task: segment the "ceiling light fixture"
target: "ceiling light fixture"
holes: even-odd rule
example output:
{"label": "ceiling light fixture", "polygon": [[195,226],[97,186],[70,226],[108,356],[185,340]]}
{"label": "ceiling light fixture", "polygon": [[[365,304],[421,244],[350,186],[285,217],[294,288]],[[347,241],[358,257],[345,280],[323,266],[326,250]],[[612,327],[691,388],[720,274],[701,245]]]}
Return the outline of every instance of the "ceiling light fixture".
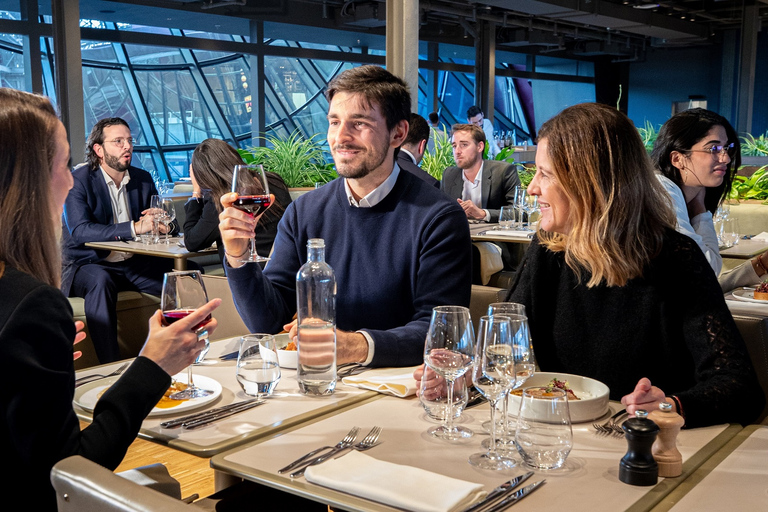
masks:
{"label": "ceiling light fixture", "polygon": [[657,8],[661,5],[657,3],[648,3],[646,4],[641,4],[633,5],[633,8],[638,9],[652,9]]}

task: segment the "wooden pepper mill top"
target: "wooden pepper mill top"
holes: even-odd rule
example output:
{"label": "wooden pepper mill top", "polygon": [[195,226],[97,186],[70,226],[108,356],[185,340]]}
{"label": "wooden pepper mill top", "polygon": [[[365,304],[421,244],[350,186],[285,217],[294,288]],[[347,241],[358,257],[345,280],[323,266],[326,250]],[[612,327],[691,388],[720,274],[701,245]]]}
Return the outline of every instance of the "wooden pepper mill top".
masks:
{"label": "wooden pepper mill top", "polygon": [[660,477],[676,477],[682,475],[682,456],[676,446],[676,440],[681,428],[684,424],[684,419],[672,410],[672,404],[664,402],[659,405],[659,410],[652,411],[647,417],[657,424],[660,430],[656,440],[652,447],[652,454],[657,463]]}

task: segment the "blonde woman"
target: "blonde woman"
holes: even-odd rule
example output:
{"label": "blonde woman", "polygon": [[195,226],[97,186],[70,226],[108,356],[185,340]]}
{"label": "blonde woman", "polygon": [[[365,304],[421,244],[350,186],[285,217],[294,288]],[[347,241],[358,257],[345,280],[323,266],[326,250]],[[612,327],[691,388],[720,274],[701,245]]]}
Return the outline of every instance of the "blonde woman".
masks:
{"label": "blonde woman", "polygon": [[4,462],[11,471],[1,480],[0,491],[5,496],[23,496],[25,508],[32,510],[56,510],[55,495],[49,479],[50,470],[56,462],[71,455],[79,454],[109,468],[115,468],[136,436],[142,421],[168,388],[173,375],[192,363],[203,347],[191,328],[212,312],[221,301],[217,298],[184,319],[164,328],[159,311],[151,319],[149,336],[139,356],[116,383],[101,397],[93,414],[93,422],[81,431],[72,403],[74,391],[73,344],[76,333],[70,305],[59,289],[61,270],[59,239],[63,204],[74,182],[69,167],[70,156],[66,133],[49,100],[43,97],[0,87],[0,260],[0,346],[2,350],[0,373],[2,394],[0,436],[4,441]]}
{"label": "blonde woman", "polygon": [[536,158],[537,172],[527,190],[538,197],[541,210],[540,231],[528,251],[507,300],[525,304],[541,370],[579,374],[598,379],[609,386],[612,399],[621,399],[631,414],[638,409],[655,409],[663,401],[671,402],[690,427],[736,421],[748,424],[762,410],[764,399],[745,348],[710,266],[693,240],[674,231],[675,216],[666,192],[655,177],[653,168],[633,124],[616,109],[596,104],[581,104],[566,109],[541,127]]}

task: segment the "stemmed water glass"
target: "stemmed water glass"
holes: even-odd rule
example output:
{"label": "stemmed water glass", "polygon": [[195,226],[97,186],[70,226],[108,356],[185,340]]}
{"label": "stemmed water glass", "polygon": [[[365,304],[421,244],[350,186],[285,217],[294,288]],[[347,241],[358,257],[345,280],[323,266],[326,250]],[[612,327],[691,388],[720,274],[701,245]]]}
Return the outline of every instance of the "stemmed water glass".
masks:
{"label": "stemmed water glass", "polygon": [[[491,303],[487,312],[489,316],[500,315],[517,320],[520,316],[522,330],[514,331],[513,350],[516,366],[515,382],[510,391],[520,388],[525,381],[535,373],[535,358],[531,342],[530,329],[527,319],[525,307],[523,304],[509,302]],[[511,446],[512,440],[510,435],[515,425],[509,423],[508,416],[509,394],[507,394],[501,402],[502,407],[501,424],[503,429],[500,436],[503,443]],[[491,425],[482,424],[487,430],[491,430]],[[483,445],[487,447],[484,440]]]}
{"label": "stemmed water glass", "polygon": [[481,316],[473,366],[472,380],[475,388],[479,391],[489,400],[491,407],[491,431],[490,444],[487,452],[472,454],[469,459],[469,463],[482,469],[499,470],[513,468],[517,463],[513,459],[502,456],[496,450],[497,425],[495,415],[497,402],[505,397],[515,381],[515,366],[513,354],[513,330],[521,328],[519,319],[513,327],[509,318],[501,315]]}
{"label": "stemmed water glass", "polygon": [[[268,181],[261,165],[235,165],[233,174],[231,191],[239,194],[233,206],[246,212],[253,216],[257,216],[267,209],[271,203]],[[269,261],[269,258],[258,255],[255,244],[255,239],[253,235],[250,239],[249,251],[238,261],[244,263]]]}
{"label": "stemmed water glass", "polygon": [[160,220],[166,228],[165,239],[165,244],[170,244],[170,227],[171,223],[175,220],[176,217],[175,206],[172,198],[162,198],[162,212],[160,215]]}
{"label": "stemmed water glass", "polygon": [[[521,226],[524,231],[532,231],[531,226],[531,215],[539,210],[538,203],[538,196],[527,193],[527,190],[521,188],[518,193],[517,198],[518,204],[518,208],[521,213]],[[527,220],[523,226],[522,215],[525,214]]]}
{"label": "stemmed water glass", "polygon": [[431,320],[425,343],[424,360],[427,365],[447,381],[447,396],[448,412],[442,425],[432,428],[427,432],[436,437],[448,440],[455,440],[473,436],[473,432],[465,427],[453,426],[453,400],[454,382],[468,371],[472,364],[474,353],[474,334],[469,309],[461,306],[438,306],[433,309]]}
{"label": "stemmed water glass", "polygon": [[152,217],[152,229],[149,235],[149,243],[155,244],[159,242],[159,226],[163,212],[163,197],[160,195],[152,195],[150,202],[150,214]]}
{"label": "stemmed water glass", "polygon": [[[188,315],[208,302],[207,294],[199,271],[181,271],[166,273],[164,277],[161,302],[161,310],[166,323],[170,324]],[[169,396],[175,400],[186,400],[210,395],[213,392],[195,386],[193,379],[192,365],[188,369],[187,388]],[[206,326],[211,319],[210,315],[194,328],[199,340],[205,340],[205,347],[195,360],[195,365],[205,358],[210,346]]]}

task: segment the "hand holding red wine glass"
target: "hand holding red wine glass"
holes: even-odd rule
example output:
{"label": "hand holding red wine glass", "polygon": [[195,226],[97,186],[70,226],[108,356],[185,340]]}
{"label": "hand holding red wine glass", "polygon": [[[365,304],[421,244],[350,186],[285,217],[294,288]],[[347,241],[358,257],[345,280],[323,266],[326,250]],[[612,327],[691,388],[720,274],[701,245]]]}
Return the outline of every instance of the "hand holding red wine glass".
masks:
{"label": "hand holding red wine glass", "polygon": [[[169,325],[187,316],[208,302],[207,294],[199,271],[182,271],[165,273],[161,301],[161,309],[165,323]],[[191,364],[188,368],[188,380],[186,389],[170,395],[170,399],[183,400],[207,396],[213,392],[199,388],[194,384]],[[193,328],[199,339],[205,342],[205,346],[194,362],[201,363],[210,348],[206,326],[211,320],[211,316],[209,315]]]}
{"label": "hand holding red wine glass", "polygon": [[[271,204],[268,181],[261,165],[235,165],[232,182],[232,191],[238,194],[237,199],[233,202],[233,206],[254,216],[262,214]],[[238,260],[242,263],[269,261],[268,257],[258,256],[253,235],[250,240],[249,250]]]}

